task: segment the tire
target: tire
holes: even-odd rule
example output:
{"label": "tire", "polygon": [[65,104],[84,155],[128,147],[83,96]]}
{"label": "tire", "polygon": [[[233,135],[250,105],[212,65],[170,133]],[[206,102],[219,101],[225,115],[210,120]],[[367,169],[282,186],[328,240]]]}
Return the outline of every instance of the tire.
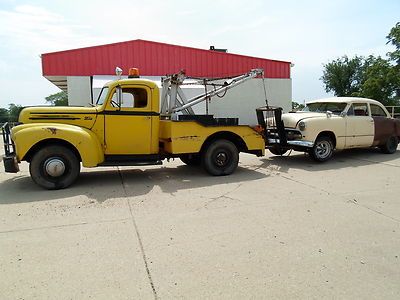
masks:
{"label": "tire", "polygon": [[33,181],[40,186],[46,189],[53,190],[65,188],[69,186],[78,178],[80,171],[80,162],[74,152],[67,147],[55,145],[49,145],[51,146],[46,146],[35,153],[31,161],[29,168],[30,174]]}
{"label": "tire", "polygon": [[392,154],[396,152],[399,141],[398,137],[394,136],[391,136],[386,142],[384,145],[380,146],[381,151],[386,154]]}
{"label": "tire", "polygon": [[273,146],[273,147],[268,149],[272,154],[280,156],[284,155],[288,150],[286,149],[284,149],[279,146]]}
{"label": "tire", "polygon": [[232,174],[236,169],[238,165],[239,157],[239,153],[237,147],[231,142],[227,140],[221,139],[220,140],[216,140],[209,145],[208,146],[203,153],[202,158],[202,164],[204,169],[210,174],[214,176],[220,176]]}
{"label": "tire", "polygon": [[201,159],[200,155],[196,154],[187,154],[179,157],[182,162],[189,166],[197,166],[201,165]]}
{"label": "tire", "polygon": [[318,137],[313,147],[309,152],[312,159],[318,162],[324,162],[328,160],[332,157],[334,149],[333,143],[331,138],[327,136]]}

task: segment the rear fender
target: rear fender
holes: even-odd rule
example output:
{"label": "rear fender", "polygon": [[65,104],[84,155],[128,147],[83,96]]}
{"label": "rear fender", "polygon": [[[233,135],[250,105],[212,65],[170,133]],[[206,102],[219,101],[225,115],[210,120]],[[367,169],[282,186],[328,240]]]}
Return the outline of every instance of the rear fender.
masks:
{"label": "rear fender", "polygon": [[49,123],[46,124],[40,123],[34,124],[26,124],[17,126],[12,129],[12,138],[15,144],[18,161],[25,160],[31,149],[32,149],[37,145],[46,141],[49,140],[56,144],[58,139],[62,144],[66,142],[74,147],[79,154],[84,167],[94,167],[104,161],[104,154],[102,146],[97,137],[94,133],[87,129],[73,125]]}

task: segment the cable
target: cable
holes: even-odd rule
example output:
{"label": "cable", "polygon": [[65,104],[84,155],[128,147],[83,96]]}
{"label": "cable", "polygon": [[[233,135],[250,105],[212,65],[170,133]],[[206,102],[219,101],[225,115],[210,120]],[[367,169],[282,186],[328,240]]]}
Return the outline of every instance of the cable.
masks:
{"label": "cable", "polygon": [[265,99],[267,109],[269,107],[269,103],[268,102],[266,89],[265,80],[264,72],[261,74],[263,74],[262,76],[263,84]]}

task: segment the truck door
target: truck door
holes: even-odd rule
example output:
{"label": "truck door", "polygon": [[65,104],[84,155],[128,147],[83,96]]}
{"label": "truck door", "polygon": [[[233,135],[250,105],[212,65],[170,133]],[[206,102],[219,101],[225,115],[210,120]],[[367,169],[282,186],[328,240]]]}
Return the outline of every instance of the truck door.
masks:
{"label": "truck door", "polygon": [[[107,104],[104,112],[105,116],[104,133],[105,135],[106,155],[143,155],[150,154],[151,144],[151,136],[152,118],[153,114],[151,110],[151,89],[145,86],[139,85],[133,85],[120,88],[116,88],[111,99]],[[121,107],[119,107],[117,99],[118,89],[120,89],[121,101]]]}
{"label": "truck door", "polygon": [[346,120],[346,148],[363,147],[368,147],[373,144],[374,136],[374,121],[370,115],[369,108],[367,103],[353,103],[350,107],[347,113]]}

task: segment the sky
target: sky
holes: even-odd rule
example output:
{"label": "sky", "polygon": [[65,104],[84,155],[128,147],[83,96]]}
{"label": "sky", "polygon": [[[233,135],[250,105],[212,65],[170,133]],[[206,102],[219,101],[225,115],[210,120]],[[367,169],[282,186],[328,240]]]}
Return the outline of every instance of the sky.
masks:
{"label": "sky", "polygon": [[321,78],[324,64],[343,55],[379,55],[384,56],[394,48],[386,44],[386,37],[390,30],[400,19],[400,0],[363,1],[325,0],[284,1],[269,0],[259,1],[219,0],[185,1],[151,0],[141,1],[127,0],[109,1],[99,0],[95,1],[57,0],[46,1],[0,0],[0,107],[8,107],[9,103],[24,105],[44,104],[46,96],[61,91],[42,76],[41,61],[40,55],[44,53],[137,39],[142,39],[192,47],[206,49],[213,45],[217,48],[225,48],[231,53],[293,62],[292,77],[293,101],[302,103],[304,100],[327,97]]}

